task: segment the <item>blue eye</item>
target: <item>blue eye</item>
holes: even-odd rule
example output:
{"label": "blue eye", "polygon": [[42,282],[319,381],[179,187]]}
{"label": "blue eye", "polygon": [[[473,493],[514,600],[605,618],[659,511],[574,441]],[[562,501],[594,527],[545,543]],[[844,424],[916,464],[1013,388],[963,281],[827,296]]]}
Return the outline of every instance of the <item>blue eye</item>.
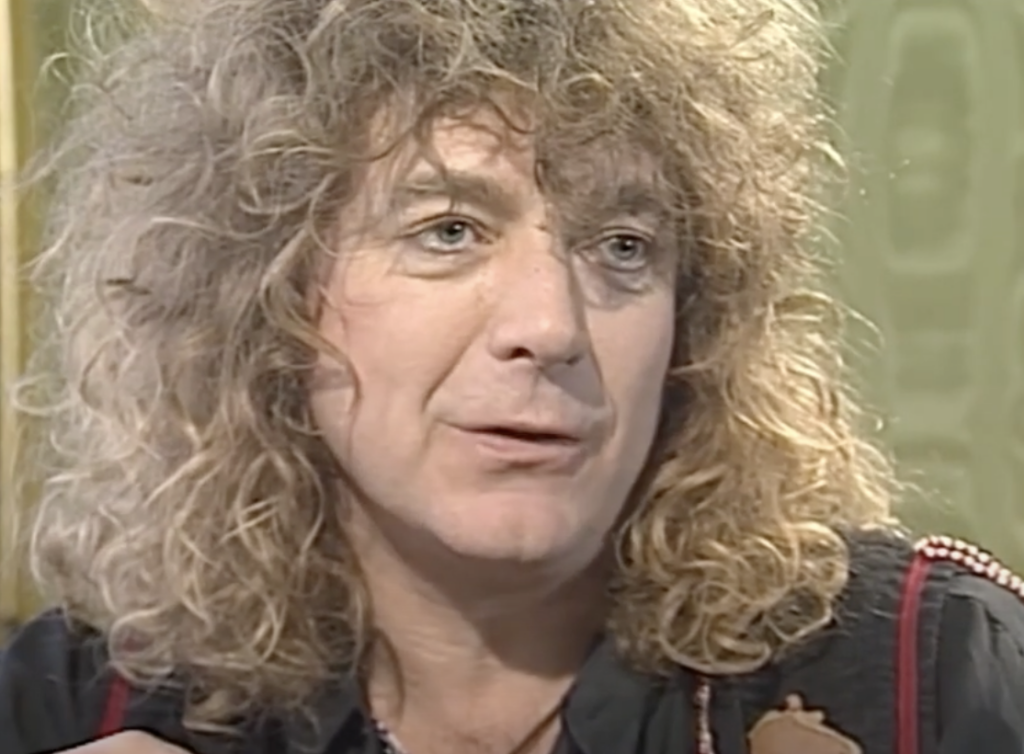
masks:
{"label": "blue eye", "polygon": [[648,267],[651,261],[650,242],[645,238],[632,234],[624,234],[620,233],[605,238],[599,241],[596,247],[599,257],[598,261],[605,266],[618,271],[627,272],[633,272],[640,271]]}
{"label": "blue eye", "polygon": [[440,221],[418,232],[415,237],[418,243],[425,249],[432,252],[444,254],[462,251],[467,247],[479,241],[479,237],[472,225],[467,221],[453,218]]}

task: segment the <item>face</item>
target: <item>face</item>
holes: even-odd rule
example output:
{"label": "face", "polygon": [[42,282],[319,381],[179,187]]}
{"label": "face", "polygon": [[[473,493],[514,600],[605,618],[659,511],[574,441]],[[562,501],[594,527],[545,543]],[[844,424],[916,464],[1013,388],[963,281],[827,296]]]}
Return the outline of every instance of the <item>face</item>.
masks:
{"label": "face", "polygon": [[541,561],[579,567],[599,554],[645,463],[659,419],[662,390],[672,348],[674,315],[673,252],[647,159],[630,153],[603,169],[598,155],[563,167],[574,194],[563,198],[537,185],[536,158],[529,137],[512,134],[484,114],[461,121],[440,121],[433,129],[430,161],[418,157],[412,148],[371,168],[360,195],[341,213],[339,250],[322,292],[320,335],[344,356],[343,364],[324,354],[310,395],[315,420],[359,492],[356,506],[378,531],[408,547],[440,548],[466,558],[516,562]]}

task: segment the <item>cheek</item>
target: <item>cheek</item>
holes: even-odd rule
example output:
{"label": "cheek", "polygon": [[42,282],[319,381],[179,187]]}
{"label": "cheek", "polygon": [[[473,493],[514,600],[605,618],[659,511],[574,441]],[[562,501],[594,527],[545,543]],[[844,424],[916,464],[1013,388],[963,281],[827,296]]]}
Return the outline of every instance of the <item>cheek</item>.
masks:
{"label": "cheek", "polygon": [[335,285],[335,291],[321,314],[318,326],[319,334],[335,352],[322,353],[318,361],[319,384],[336,387],[358,387],[361,395],[366,388],[387,379],[390,369],[398,366],[393,363],[407,352],[401,337],[402,329],[394,327],[393,321],[400,315],[394,306],[371,300],[353,301],[337,291],[339,286]]}
{"label": "cheek", "polygon": [[357,393],[357,385],[351,369],[343,362],[339,363],[331,354],[321,354],[313,371],[308,387],[308,401],[313,420],[323,439],[338,458],[343,462],[348,454],[351,443],[351,432],[353,425]]}
{"label": "cheek", "polygon": [[374,383],[366,371],[368,355],[362,345],[365,335],[365,317],[350,307],[340,306],[335,302],[337,294],[335,289],[334,296],[328,295],[318,319],[318,334],[329,348],[320,353],[309,384],[309,399],[312,416],[324,439],[341,462],[347,466],[358,419],[357,404],[362,404],[363,385]]}
{"label": "cheek", "polygon": [[436,386],[450,370],[459,353],[460,331],[466,318],[445,317],[446,311],[416,290],[397,290],[372,298],[367,296],[358,301],[349,300],[324,311],[319,323],[319,331],[324,340],[344,357],[341,364],[328,352],[319,357],[311,398],[315,416],[323,431],[333,432],[337,441],[343,424],[346,437],[358,435],[361,444],[374,445],[382,434],[395,433],[400,437],[411,436],[429,398]]}
{"label": "cheek", "polygon": [[674,343],[674,312],[670,299],[651,302],[629,317],[623,317],[609,328],[602,349],[604,353],[601,359],[608,382],[614,384],[616,391],[634,401],[640,401],[654,394],[660,394],[671,359]]}
{"label": "cheek", "polygon": [[670,300],[657,302],[634,316],[620,320],[621,327],[615,328],[614,337],[605,340],[600,358],[604,380],[619,422],[621,439],[641,454],[646,456],[646,443],[652,440],[658,424],[666,375],[671,361],[674,333],[674,312]]}

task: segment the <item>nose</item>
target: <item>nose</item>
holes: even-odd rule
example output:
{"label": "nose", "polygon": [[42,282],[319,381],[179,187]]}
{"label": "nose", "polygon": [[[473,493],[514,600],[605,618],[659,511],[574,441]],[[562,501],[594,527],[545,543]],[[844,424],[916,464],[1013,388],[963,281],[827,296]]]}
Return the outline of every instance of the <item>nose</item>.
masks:
{"label": "nose", "polygon": [[520,236],[503,257],[495,282],[496,300],[492,315],[488,344],[493,355],[500,360],[527,359],[544,368],[578,363],[590,350],[590,338],[586,323],[584,298],[570,260],[547,230],[535,229]]}

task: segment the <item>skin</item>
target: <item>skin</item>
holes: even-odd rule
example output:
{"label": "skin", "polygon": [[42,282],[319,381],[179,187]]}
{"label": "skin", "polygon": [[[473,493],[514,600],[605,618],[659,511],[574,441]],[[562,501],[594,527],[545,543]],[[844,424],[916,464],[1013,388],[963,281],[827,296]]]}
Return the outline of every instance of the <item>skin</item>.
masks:
{"label": "skin", "polygon": [[189,754],[184,750],[159,740],[148,734],[137,731],[128,731],[79,747],[67,751],[66,754]]}
{"label": "skin", "polygon": [[[314,418],[353,482],[349,526],[374,599],[374,619],[394,650],[373,665],[369,693],[374,711],[416,752],[475,750],[482,738],[509,747],[564,694],[603,620],[604,560],[609,536],[646,462],[657,427],[675,325],[671,253],[650,160],[637,150],[602,160],[609,147],[558,166],[572,194],[554,195],[538,186],[533,142],[484,112],[435,125],[430,144],[433,163],[411,146],[370,170],[361,193],[341,214],[339,251],[321,292],[320,333],[345,359],[323,356],[311,397]],[[480,429],[498,426],[554,429],[575,439],[520,443]],[[468,720],[475,720],[474,743],[461,737]],[[449,181],[437,181],[439,162]]]}
{"label": "skin", "polygon": [[[392,545],[439,559],[455,555],[461,571],[467,560],[489,572],[542,563],[555,579],[571,578],[594,560],[645,463],[656,428],[673,334],[673,281],[655,266],[653,218],[608,214],[580,240],[571,239],[534,179],[534,156],[528,137],[514,139],[481,114],[475,121],[439,123],[432,146],[448,172],[474,182],[466,202],[433,191],[434,169],[416,158],[375,166],[362,193],[341,218],[342,229],[357,217],[371,217],[358,232],[344,237],[325,288],[319,332],[348,362],[338,366],[325,356],[311,399],[314,416],[324,436],[361,492],[358,507]],[[562,430],[580,438],[578,455],[567,464],[487,453],[480,436],[464,429],[519,423]],[[487,190],[501,196],[478,199]]]}
{"label": "skin", "polygon": [[[342,359],[324,354],[309,390],[317,425],[353,482],[343,508],[374,604],[374,619],[391,650],[372,656],[367,692],[373,712],[416,754],[508,753],[562,700],[603,622],[607,540],[645,464],[656,432],[674,330],[673,249],[659,208],[652,162],[643,153],[602,146],[564,161],[557,176],[572,192],[542,191],[536,180],[536,155],[531,140],[482,112],[467,119],[437,123],[430,147],[450,179],[446,185],[412,145],[372,167],[358,196],[340,213],[338,252],[319,293],[319,333]],[[180,750],[133,731],[74,750],[74,754],[174,754]],[[521,754],[549,751],[558,732],[556,719]],[[525,442],[488,430],[497,426],[527,431]],[[560,435],[552,441],[529,433],[540,429]]]}

